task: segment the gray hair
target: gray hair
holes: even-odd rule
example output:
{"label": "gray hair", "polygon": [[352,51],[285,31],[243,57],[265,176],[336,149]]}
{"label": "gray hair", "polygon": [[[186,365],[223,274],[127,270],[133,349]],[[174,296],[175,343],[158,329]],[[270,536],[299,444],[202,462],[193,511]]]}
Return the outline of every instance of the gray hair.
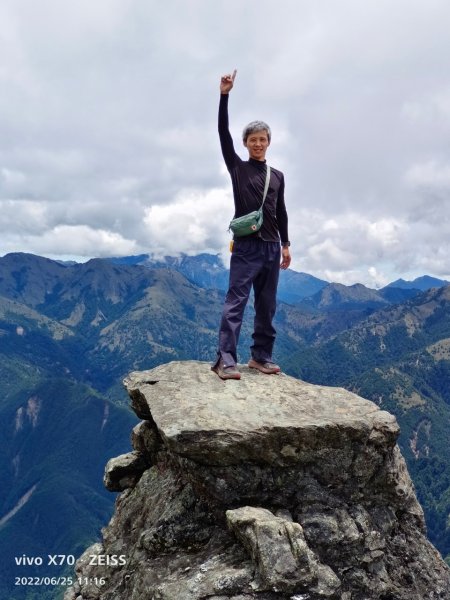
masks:
{"label": "gray hair", "polygon": [[266,131],[268,136],[268,141],[271,142],[271,130],[267,123],[263,121],[256,120],[249,123],[244,129],[242,135],[243,141],[246,142],[249,135],[261,131]]}

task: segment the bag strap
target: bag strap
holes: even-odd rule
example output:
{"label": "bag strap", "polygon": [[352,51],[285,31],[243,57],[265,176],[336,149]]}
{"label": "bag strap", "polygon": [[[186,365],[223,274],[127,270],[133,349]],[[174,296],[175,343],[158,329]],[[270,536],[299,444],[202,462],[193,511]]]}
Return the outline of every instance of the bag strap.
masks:
{"label": "bag strap", "polygon": [[266,174],[265,184],[262,203],[261,208],[262,209],[266,198],[269,186],[270,180],[271,169],[269,165],[267,165]]}

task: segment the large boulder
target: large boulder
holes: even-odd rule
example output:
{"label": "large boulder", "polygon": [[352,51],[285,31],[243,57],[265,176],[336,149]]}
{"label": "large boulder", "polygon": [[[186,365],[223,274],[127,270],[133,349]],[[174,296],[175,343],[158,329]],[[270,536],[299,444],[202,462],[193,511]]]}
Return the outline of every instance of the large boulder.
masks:
{"label": "large boulder", "polygon": [[132,373],[125,381],[134,410],[145,421],[132,433],[133,445],[145,470],[118,498],[114,517],[104,530],[102,542],[86,550],[77,563],[77,583],[66,593],[65,600],[252,600],[448,600],[450,596],[450,571],[426,537],[423,515],[396,441],[399,431],[395,418],[374,404],[342,389],[311,385],[282,374],[269,376],[242,367],[241,381],[222,381],[211,371],[207,362],[172,362],[144,372]]}

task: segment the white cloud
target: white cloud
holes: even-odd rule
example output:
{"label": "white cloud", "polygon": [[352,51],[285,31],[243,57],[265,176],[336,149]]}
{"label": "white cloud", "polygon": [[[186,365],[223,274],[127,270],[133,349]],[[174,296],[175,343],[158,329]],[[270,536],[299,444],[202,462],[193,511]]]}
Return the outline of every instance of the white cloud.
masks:
{"label": "white cloud", "polygon": [[4,194],[15,193],[19,190],[23,188],[27,181],[26,175],[22,172],[17,170],[12,169],[2,168],[0,171],[0,183]]}
{"label": "white cloud", "polygon": [[0,200],[0,228],[2,232],[2,243],[12,235],[16,236],[19,243],[22,235],[34,234],[39,235],[45,232],[48,228],[47,207],[45,203],[41,201],[19,201],[8,199]]}
{"label": "white cloud", "polygon": [[405,101],[401,111],[403,117],[415,125],[425,124],[432,127],[439,126],[448,130],[450,123],[450,85],[446,82],[439,82],[436,88],[430,91],[427,87],[427,92],[418,91],[418,97],[412,100]]}
{"label": "white cloud", "polygon": [[431,159],[431,160],[411,166],[406,173],[405,178],[407,184],[413,187],[438,188],[450,188],[450,161],[446,164],[440,164],[436,159]]}
{"label": "white cloud", "polygon": [[[141,251],[134,240],[128,240],[116,233],[100,229],[96,230],[88,226],[58,226],[53,229],[47,229],[41,236],[27,235],[21,238],[21,251],[37,253],[46,256],[75,256],[80,258],[118,256],[135,254]],[[14,246],[17,240],[17,235],[13,233],[4,240],[8,251],[18,251]],[[61,252],[61,248],[65,248],[65,252]]]}
{"label": "white cloud", "polygon": [[[226,229],[232,212],[228,174],[224,175],[217,135],[216,119],[219,75],[236,67],[238,74],[230,102],[230,126],[239,154],[246,156],[239,137],[244,123],[261,117],[272,125],[273,139],[267,159],[285,172],[294,268],[322,276],[326,273],[346,281],[356,276],[369,283],[399,276],[442,273],[449,234],[448,215],[450,100],[450,40],[448,33],[450,6],[445,0],[380,0],[328,2],[324,0],[285,0],[275,8],[270,0],[198,0],[158,3],[154,0],[104,0],[69,3],[52,0],[3,0],[0,11],[0,253],[14,250],[67,255],[70,251],[105,255],[141,251],[168,253],[221,251],[228,239]],[[219,222],[211,230],[207,224],[213,217]]]}
{"label": "white cloud", "polygon": [[230,193],[221,189],[214,189],[205,193],[200,190],[183,191],[178,195],[173,203],[168,205],[154,205],[146,209],[144,220],[149,236],[149,242],[153,253],[175,255],[182,253],[193,254],[203,252],[221,252],[223,248],[227,246],[230,235],[227,231],[227,226],[233,216],[233,201]]}

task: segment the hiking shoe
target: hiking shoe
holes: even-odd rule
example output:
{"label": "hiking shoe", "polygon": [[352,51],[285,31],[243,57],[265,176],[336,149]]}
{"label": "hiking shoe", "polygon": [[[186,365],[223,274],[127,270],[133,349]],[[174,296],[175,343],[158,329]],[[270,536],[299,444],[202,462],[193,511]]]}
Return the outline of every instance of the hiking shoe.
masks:
{"label": "hiking shoe", "polygon": [[275,374],[280,373],[281,369],[278,365],[274,363],[269,361],[263,362],[259,362],[252,358],[249,360],[248,365],[249,368],[256,369],[266,374]]}
{"label": "hiking shoe", "polygon": [[224,366],[222,360],[219,360],[215,365],[211,367],[211,371],[212,370],[217,373],[217,374],[222,380],[232,379],[238,380],[242,377],[235,365],[228,366]]}

